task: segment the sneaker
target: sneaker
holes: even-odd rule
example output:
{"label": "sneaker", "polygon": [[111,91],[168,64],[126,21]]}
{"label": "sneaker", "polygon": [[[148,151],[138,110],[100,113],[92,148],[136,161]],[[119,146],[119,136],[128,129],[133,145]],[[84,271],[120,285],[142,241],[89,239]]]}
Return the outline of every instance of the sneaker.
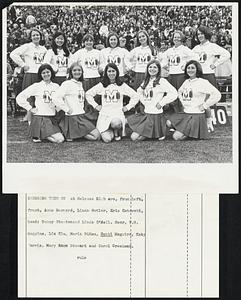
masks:
{"label": "sneaker", "polygon": [[211,118],[207,118],[207,122],[208,132],[213,132],[214,130],[213,124],[212,123],[212,119]]}
{"label": "sneaker", "polygon": [[121,136],[116,136],[114,137],[115,141],[120,141],[121,140]]}
{"label": "sneaker", "polygon": [[32,139],[34,143],[41,143],[41,139],[37,138],[34,138]]}
{"label": "sneaker", "polygon": [[167,120],[166,122],[166,126],[170,128],[172,127],[172,124],[170,120]]}
{"label": "sneaker", "polygon": [[161,141],[165,139],[165,136],[158,138],[159,141]]}
{"label": "sneaker", "polygon": [[170,132],[174,132],[176,130],[174,128],[170,128],[169,130]]}
{"label": "sneaker", "polygon": [[67,142],[73,142],[73,139],[66,139]]}

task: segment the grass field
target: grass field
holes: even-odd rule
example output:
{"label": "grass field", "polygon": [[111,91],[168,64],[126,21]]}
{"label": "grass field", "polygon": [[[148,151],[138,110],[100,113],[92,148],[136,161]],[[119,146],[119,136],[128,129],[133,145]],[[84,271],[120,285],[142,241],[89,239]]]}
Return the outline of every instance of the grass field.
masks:
{"label": "grass field", "polygon": [[197,141],[193,140],[179,141],[173,141],[170,134],[165,141],[150,140],[133,143],[127,136],[118,142],[115,141],[109,144],[101,142],[90,142],[83,139],[69,143],[57,144],[53,144],[49,142],[33,143],[28,136],[28,126],[26,122],[20,122],[18,118],[14,118],[9,116],[7,124],[7,162],[18,163],[107,163],[200,163],[228,163],[232,162],[232,129],[231,125],[220,127],[215,127],[215,132],[210,135],[210,139]]}

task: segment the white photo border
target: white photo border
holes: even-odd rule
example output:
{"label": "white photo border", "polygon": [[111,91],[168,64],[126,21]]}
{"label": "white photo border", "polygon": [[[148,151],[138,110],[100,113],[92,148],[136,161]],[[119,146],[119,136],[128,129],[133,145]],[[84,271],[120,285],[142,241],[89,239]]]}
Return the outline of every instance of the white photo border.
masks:
{"label": "white photo border", "polygon": [[[178,193],[182,192],[213,193],[239,193],[238,180],[238,160],[239,156],[238,141],[238,100],[232,101],[233,114],[232,121],[232,163],[183,163],[141,164],[133,163],[129,164],[125,163],[56,163],[7,163],[7,113],[6,109],[2,109],[2,136],[3,188],[3,193],[30,193],[42,191],[47,192],[87,192],[91,191],[106,192],[115,192],[117,191],[146,193],[165,192],[170,192]],[[238,99],[238,28],[238,2],[214,2],[212,5],[232,6],[232,71],[233,99]],[[7,16],[7,7],[2,12],[2,68],[3,74],[6,74],[6,61],[7,53],[6,38],[7,30],[6,26]],[[47,5],[62,6],[66,5],[70,6],[91,5],[101,6],[108,5],[133,5],[133,3],[125,2],[92,2],[81,3],[71,2],[49,2]],[[206,2],[172,2],[168,3],[146,2],[135,2],[135,5],[159,5],[164,6],[169,5],[194,6],[201,5],[203,6],[211,4]],[[2,76],[2,107],[7,108],[7,81],[6,76]],[[10,5],[15,5],[19,6],[24,5],[39,6],[47,4],[45,2],[34,3],[28,2],[15,2]]]}

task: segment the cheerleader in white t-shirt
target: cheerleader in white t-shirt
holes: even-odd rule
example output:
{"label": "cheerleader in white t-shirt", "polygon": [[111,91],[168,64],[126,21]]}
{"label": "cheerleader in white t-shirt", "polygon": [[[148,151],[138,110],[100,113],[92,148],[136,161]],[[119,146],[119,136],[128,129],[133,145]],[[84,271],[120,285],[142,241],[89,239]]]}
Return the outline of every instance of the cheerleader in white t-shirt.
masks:
{"label": "cheerleader in white t-shirt", "polygon": [[54,101],[62,101],[66,104],[67,108],[63,109],[65,112],[65,117],[60,121],[59,125],[65,137],[68,142],[72,141],[78,138],[85,138],[89,140],[97,140],[100,138],[100,134],[93,124],[86,118],[84,109],[85,93],[82,82],[83,82],[83,69],[79,63],[74,63],[70,66],[69,73],[69,79],[62,83],[61,87],[57,91],[54,96]]}
{"label": "cheerleader in white t-shirt", "polygon": [[[10,54],[11,59],[19,66],[24,69],[24,74],[22,86],[22,90],[23,90],[30,86],[34,83],[39,81],[38,74],[38,70],[42,63],[43,64],[45,54],[46,54],[47,50],[45,47],[40,45],[41,39],[42,41],[42,36],[41,32],[37,29],[33,28],[30,33],[31,41],[30,43],[26,43],[17,48],[13,50]],[[27,113],[27,114],[23,120],[31,122],[31,113]],[[34,106],[34,100],[35,100],[32,96],[29,100],[30,104]]]}
{"label": "cheerleader in white t-shirt", "polygon": [[215,104],[221,99],[221,93],[207,80],[202,78],[202,68],[199,62],[192,60],[186,64],[185,73],[187,78],[178,91],[179,98],[181,101],[184,108],[184,113],[180,113],[171,115],[167,123],[170,127],[171,124],[175,129],[173,136],[173,140],[183,140],[187,138],[204,139],[208,139],[208,129],[206,121],[205,112],[206,109]]}
{"label": "cheerleader in white t-shirt", "polygon": [[[201,65],[203,72],[203,78],[208,80],[214,87],[218,88],[215,75],[215,70],[217,66],[227,61],[230,57],[230,53],[225,49],[214,43],[210,42],[211,37],[212,33],[210,29],[204,26],[200,26],[197,30],[196,34],[200,44],[194,47],[192,50],[197,60]],[[208,127],[210,131],[214,130],[212,123],[211,116],[211,111],[207,110],[206,114]]]}
{"label": "cheerleader in white t-shirt", "polygon": [[107,42],[107,48],[102,49],[100,52],[100,61],[101,59],[100,67],[102,72],[108,63],[112,63],[116,64],[119,70],[119,75],[121,80],[125,80],[123,78],[126,73],[131,70],[132,66],[131,62],[130,61],[130,54],[128,50],[124,48],[120,47],[120,45],[119,36],[115,33],[111,33],[108,35]]}
{"label": "cheerleader in white t-shirt", "polygon": [[[16,98],[17,104],[33,114],[32,119],[30,126],[30,135],[34,142],[40,142],[45,139],[55,143],[60,143],[64,141],[64,138],[59,127],[57,126],[55,118],[55,114],[56,112],[55,107],[57,106],[62,109],[66,108],[63,101],[54,101],[53,96],[56,91],[60,86],[52,81],[55,75],[52,67],[48,64],[44,64],[39,67],[38,74],[39,78],[41,81],[33,84],[22,91]],[[32,107],[27,100],[30,96],[35,96],[35,106],[37,107]]]}
{"label": "cheerleader in white t-shirt", "polygon": [[132,85],[135,90],[137,90],[141,83],[143,82],[145,75],[147,64],[154,58],[155,54],[156,54],[154,49],[151,45],[148,33],[144,30],[140,30],[137,34],[137,47],[130,51],[130,59],[132,63],[132,69],[134,72],[133,84]]}
{"label": "cheerleader in white t-shirt", "polygon": [[70,58],[71,60],[71,54],[67,47],[67,39],[64,33],[60,32],[56,32],[53,36],[52,43],[52,48],[48,50],[44,58],[44,62],[50,64],[55,72],[55,77],[54,82],[58,83],[60,85],[66,80],[68,71],[69,63]]}
{"label": "cheerleader in white t-shirt", "polygon": [[[184,71],[186,63],[190,60],[194,58],[192,50],[182,44],[184,43],[185,37],[181,31],[176,30],[173,36],[173,40],[174,46],[168,49],[163,53],[162,57],[161,66],[169,70],[168,81],[174,86],[177,91],[185,80],[185,76]],[[179,112],[183,110],[180,102],[178,99],[171,105],[175,112]]]}
{"label": "cheerleader in white t-shirt", "polygon": [[131,139],[134,141],[143,140],[147,138],[156,138],[160,140],[164,140],[166,132],[166,119],[163,113],[163,106],[174,101],[177,97],[177,92],[175,88],[165,79],[161,77],[161,66],[159,60],[152,60],[148,63],[144,81],[138,89],[137,91],[140,97],[140,101],[144,106],[144,114],[135,114],[127,118],[128,123],[133,132],[131,135]]}
{"label": "cheerleader in white t-shirt", "polygon": [[[112,141],[115,137],[116,142],[121,139],[120,131],[122,128],[122,136],[126,135],[125,134],[125,125],[126,121],[124,113],[129,110],[137,104],[139,97],[137,93],[125,83],[122,82],[119,77],[119,70],[117,66],[113,63],[109,63],[105,68],[103,78],[101,82],[86,92],[86,97],[87,101],[97,110],[100,112],[97,122],[97,128],[101,135],[103,141],[107,143]],[[130,103],[123,107],[123,96],[126,95],[130,97]],[[97,94],[101,95],[101,105],[95,102],[94,98]]]}

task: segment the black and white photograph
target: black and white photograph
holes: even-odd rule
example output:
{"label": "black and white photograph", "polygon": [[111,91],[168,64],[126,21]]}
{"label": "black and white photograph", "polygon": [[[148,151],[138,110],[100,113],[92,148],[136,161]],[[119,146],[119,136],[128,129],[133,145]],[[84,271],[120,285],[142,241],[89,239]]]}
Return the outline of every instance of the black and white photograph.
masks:
{"label": "black and white photograph", "polygon": [[[107,165],[114,168],[114,175],[119,174],[123,165],[138,174],[137,167],[152,166],[160,169],[164,166],[168,166],[168,171],[175,175],[180,164],[193,167],[202,165],[232,167],[232,175],[237,175],[238,116],[237,73],[238,62],[237,51],[238,36],[237,7],[236,3],[161,3],[82,3],[27,3],[15,2],[2,11],[3,39],[3,71],[6,87],[3,91],[3,144],[4,148],[3,161],[9,168],[8,175],[13,173],[13,166],[18,165],[18,174],[31,175],[36,171],[21,171],[21,166],[30,165],[36,170],[43,165],[52,166],[61,164],[83,168],[87,165],[90,174],[99,168],[108,169]],[[227,172],[222,170],[221,175],[225,183]],[[208,176],[213,176],[208,169]],[[192,170],[188,175],[192,178]],[[177,166],[173,172],[172,166]],[[203,177],[203,172],[197,175]]]}
{"label": "black and white photograph", "polygon": [[53,162],[156,163],[220,163],[232,162],[232,106],[233,102],[232,83],[232,44],[233,38],[231,5],[155,5],[104,5],[87,3],[64,5],[20,5],[12,3],[7,9],[7,162],[32,162],[49,163]]}

